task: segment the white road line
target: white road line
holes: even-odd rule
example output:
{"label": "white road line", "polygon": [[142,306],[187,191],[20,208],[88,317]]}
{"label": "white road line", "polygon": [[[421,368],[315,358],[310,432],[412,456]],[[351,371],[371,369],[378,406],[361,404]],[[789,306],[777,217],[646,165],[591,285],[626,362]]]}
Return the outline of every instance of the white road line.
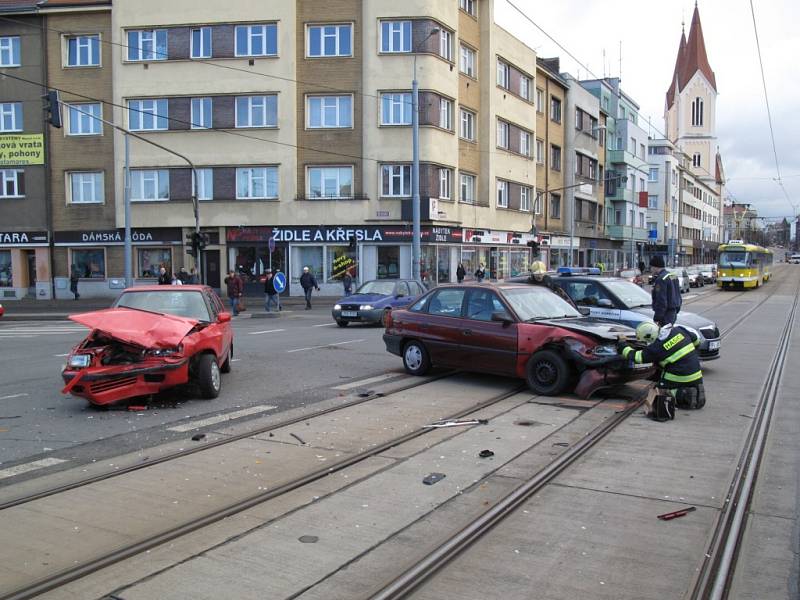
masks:
{"label": "white road line", "polygon": [[27,393],[20,393],[16,394],[3,396],[0,396],[0,400],[12,399],[15,398],[29,396],[29,394]]}
{"label": "white road line", "polygon": [[358,381],[353,382],[332,387],[333,390],[347,390],[363,386],[399,376],[401,373],[388,373],[377,376]]}
{"label": "white road line", "polygon": [[234,358],[230,360],[232,361],[230,362],[237,362],[241,360],[242,359]]}
{"label": "white road line", "polygon": [[328,327],[335,326],[338,324],[334,323],[326,323],[324,324],[320,324],[314,325],[311,327]]}
{"label": "white road line", "polygon": [[65,357],[69,356],[69,353],[64,353],[62,354],[57,354],[53,356],[55,357]]}
{"label": "white road line", "polygon": [[168,431],[179,432],[186,432],[195,429],[236,419],[241,417],[268,411],[276,408],[276,406],[268,405],[258,405],[252,407],[219,415],[205,419],[187,422],[167,429]]}
{"label": "white road line", "polygon": [[323,345],[311,347],[302,348],[294,349],[286,351],[288,353],[293,353],[302,351],[320,349],[328,347],[341,345],[354,343],[366,341],[363,339],[356,339],[358,340],[353,340],[334,343]]}
{"label": "white road line", "polygon": [[252,332],[248,332],[249,335],[256,335],[268,333],[282,332],[286,330],[284,329],[275,329],[271,330],[267,330]]}
{"label": "white road line", "polygon": [[64,459],[52,458],[47,458],[0,470],[0,479],[4,479],[28,472],[55,465],[66,462]]}

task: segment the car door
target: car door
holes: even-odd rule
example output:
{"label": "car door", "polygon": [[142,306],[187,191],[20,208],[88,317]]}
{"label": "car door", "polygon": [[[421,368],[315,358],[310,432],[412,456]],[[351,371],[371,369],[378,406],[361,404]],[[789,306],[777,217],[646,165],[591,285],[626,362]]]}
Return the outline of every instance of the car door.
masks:
{"label": "car door", "polygon": [[466,328],[462,317],[466,288],[443,288],[433,293],[427,303],[426,314],[416,322],[420,340],[427,346],[431,361],[435,365],[460,367],[463,363],[462,329]]}
{"label": "car door", "polygon": [[210,323],[204,330],[204,336],[208,339],[213,350],[220,359],[225,356],[232,341],[232,331],[229,323],[218,323],[218,315],[224,308],[219,300],[207,292],[203,292],[204,300],[209,310],[210,318]]}
{"label": "car door", "polygon": [[[473,288],[468,291],[465,307],[464,327],[461,331],[465,366],[476,371],[486,371],[503,375],[514,375],[516,371],[518,325],[510,312],[500,299],[496,292],[490,289]],[[508,322],[492,321],[492,313],[502,313],[508,318]]]}
{"label": "car door", "polygon": [[406,281],[401,280],[396,283],[392,298],[389,301],[389,305],[393,308],[397,308],[407,306],[413,299],[410,293],[409,287]]}

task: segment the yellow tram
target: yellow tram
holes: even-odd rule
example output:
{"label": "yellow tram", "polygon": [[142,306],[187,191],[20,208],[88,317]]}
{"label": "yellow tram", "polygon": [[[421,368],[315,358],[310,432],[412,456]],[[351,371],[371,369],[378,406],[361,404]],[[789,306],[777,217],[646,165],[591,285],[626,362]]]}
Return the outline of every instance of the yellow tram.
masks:
{"label": "yellow tram", "polygon": [[717,286],[723,289],[730,288],[756,288],[769,280],[771,276],[771,269],[773,261],[773,253],[768,249],[755,245],[745,243],[739,240],[732,240],[726,244],[719,246],[718,250],[719,256]]}

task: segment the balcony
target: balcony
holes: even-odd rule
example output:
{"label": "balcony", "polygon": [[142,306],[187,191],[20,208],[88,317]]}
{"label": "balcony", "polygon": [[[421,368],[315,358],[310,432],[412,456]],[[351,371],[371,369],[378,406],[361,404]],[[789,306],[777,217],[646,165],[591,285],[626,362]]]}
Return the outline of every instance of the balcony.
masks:
{"label": "balcony", "polygon": [[577,237],[603,237],[603,227],[595,222],[576,220],[574,226],[574,235]]}
{"label": "balcony", "polygon": [[608,236],[614,239],[644,241],[648,241],[649,237],[649,231],[647,228],[627,226],[625,225],[607,225],[606,228]]}
{"label": "balcony", "polygon": [[646,161],[631,153],[626,150],[607,150],[606,164],[616,163],[617,164],[623,163],[643,172],[648,172],[649,167]]}

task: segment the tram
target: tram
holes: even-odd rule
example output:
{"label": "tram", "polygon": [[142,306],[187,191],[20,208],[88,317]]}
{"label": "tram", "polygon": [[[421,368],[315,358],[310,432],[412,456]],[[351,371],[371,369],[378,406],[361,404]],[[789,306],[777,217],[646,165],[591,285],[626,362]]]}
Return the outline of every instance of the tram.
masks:
{"label": "tram", "polygon": [[740,240],[732,240],[725,244],[719,246],[718,275],[717,284],[721,289],[732,288],[757,288],[770,279],[773,260],[773,253],[769,250],[760,246],[745,243]]}

